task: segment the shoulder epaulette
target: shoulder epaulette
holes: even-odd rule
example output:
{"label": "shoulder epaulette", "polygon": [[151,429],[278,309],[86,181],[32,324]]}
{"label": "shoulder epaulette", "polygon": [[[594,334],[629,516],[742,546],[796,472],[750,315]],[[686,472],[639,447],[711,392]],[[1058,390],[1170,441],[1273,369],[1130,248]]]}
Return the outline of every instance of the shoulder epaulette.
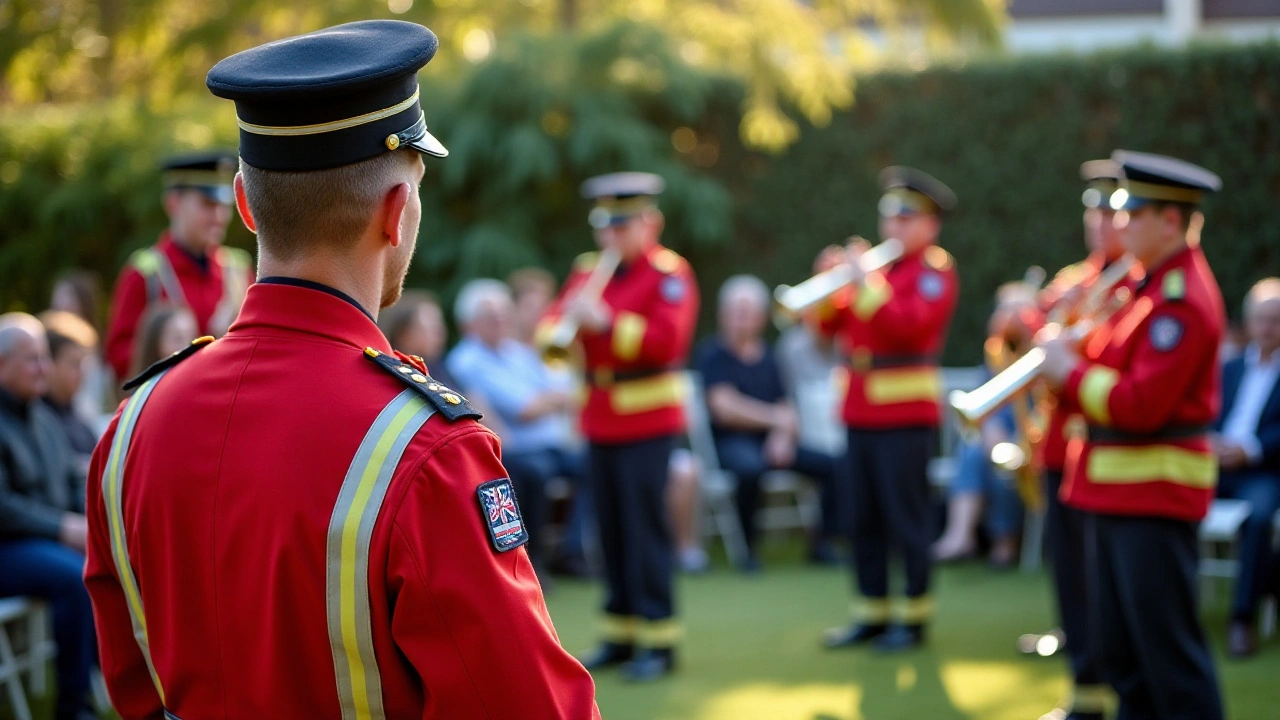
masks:
{"label": "shoulder epaulette", "polygon": [[588,272],[594,268],[598,261],[599,256],[599,252],[595,251],[589,251],[581,254],[576,257],[573,263],[574,270],[584,272]]}
{"label": "shoulder epaulette", "polygon": [[1179,268],[1172,270],[1165,275],[1162,282],[1161,291],[1164,298],[1170,300],[1182,300],[1185,296],[1186,288],[1185,275],[1183,270]]}
{"label": "shoulder epaulette", "polygon": [[464,418],[480,419],[482,415],[469,402],[465,397],[435,380],[414,365],[404,362],[393,355],[383,353],[368,346],[364,352],[364,356],[408,386],[414,389],[436,408],[439,413],[451,422]]}
{"label": "shoulder epaulette", "polygon": [[152,364],[138,375],[124,383],[122,387],[123,391],[128,392],[140,386],[160,373],[175,366],[215,340],[212,336],[203,336],[192,341],[189,345],[167,357]]}
{"label": "shoulder epaulette", "polygon": [[922,258],[925,265],[933,270],[941,272],[949,270],[953,264],[952,256],[943,248],[934,244],[925,250]]}
{"label": "shoulder epaulette", "polygon": [[665,274],[670,274],[675,272],[682,266],[685,261],[679,254],[667,248],[663,248],[652,255],[651,262],[654,268]]}
{"label": "shoulder epaulette", "polygon": [[127,262],[127,264],[135,269],[144,276],[152,275],[158,272],[160,260],[158,252],[154,247],[147,247],[138,250],[131,254]]}

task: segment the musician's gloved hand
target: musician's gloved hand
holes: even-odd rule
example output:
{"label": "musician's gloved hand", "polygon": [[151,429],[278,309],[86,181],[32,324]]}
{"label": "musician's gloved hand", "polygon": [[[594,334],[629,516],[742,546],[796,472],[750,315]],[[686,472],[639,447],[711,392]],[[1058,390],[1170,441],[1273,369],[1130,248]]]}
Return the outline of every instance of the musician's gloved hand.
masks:
{"label": "musician's gloved hand", "polygon": [[1037,339],[1037,346],[1045,353],[1045,359],[1042,368],[1042,376],[1056,387],[1063,384],[1081,359],[1067,333],[1057,332],[1056,329],[1041,332]]}
{"label": "musician's gloved hand", "polygon": [[578,321],[582,329],[594,333],[601,333],[607,330],[612,326],[613,318],[613,310],[599,298],[587,298],[578,296],[568,301],[566,308],[567,313]]}

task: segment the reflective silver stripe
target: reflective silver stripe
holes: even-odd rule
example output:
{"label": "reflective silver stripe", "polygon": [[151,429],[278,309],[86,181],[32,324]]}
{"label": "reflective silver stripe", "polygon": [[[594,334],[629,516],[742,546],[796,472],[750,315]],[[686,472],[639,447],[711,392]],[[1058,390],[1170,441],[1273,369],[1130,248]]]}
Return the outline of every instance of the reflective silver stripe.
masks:
{"label": "reflective silver stripe", "polygon": [[119,420],[102,479],[103,500],[108,517],[108,528],[112,554],[118,578],[125,596],[134,635],[162,703],[165,695],[151,658],[145,617],[139,588],[129,560],[122,506],[123,469],[135,426],[142,409],[158,382],[168,371],[164,371],[143,384],[126,404]]}
{"label": "reflective silver stripe", "polygon": [[161,285],[169,300],[174,305],[182,307],[189,307],[181,285],[171,264],[163,252],[156,250],[157,262],[157,276]]}
{"label": "reflective silver stripe", "polygon": [[371,536],[390,482],[405,449],[416,433],[435,411],[415,390],[406,389],[394,398],[379,414],[365,436],[348,470],[336,501],[328,531],[326,558],[326,605],[329,635],[343,720],[380,720],[385,717],[380,677],[373,646],[368,589],[368,567]]}

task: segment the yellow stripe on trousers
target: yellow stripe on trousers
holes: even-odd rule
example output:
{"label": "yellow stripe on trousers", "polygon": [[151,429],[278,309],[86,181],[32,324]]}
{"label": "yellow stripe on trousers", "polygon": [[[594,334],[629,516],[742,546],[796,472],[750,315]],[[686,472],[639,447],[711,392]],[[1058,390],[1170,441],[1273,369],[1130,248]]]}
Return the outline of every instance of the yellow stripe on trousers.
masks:
{"label": "yellow stripe on trousers", "polygon": [[373,530],[392,477],[408,444],[434,411],[413,389],[406,389],[392,400],[379,414],[362,441],[344,479],[333,510],[327,536],[326,563],[326,605],[329,636],[343,720],[380,720],[385,717],[380,676],[373,645],[369,598],[368,566]]}

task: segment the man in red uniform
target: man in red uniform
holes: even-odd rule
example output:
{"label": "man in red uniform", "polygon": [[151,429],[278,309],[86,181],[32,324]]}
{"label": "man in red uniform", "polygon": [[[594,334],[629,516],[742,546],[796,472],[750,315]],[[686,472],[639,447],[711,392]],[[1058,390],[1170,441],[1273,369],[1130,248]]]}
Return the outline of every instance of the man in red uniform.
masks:
{"label": "man in red uniform", "polygon": [[[819,272],[846,261],[856,269],[850,292],[835,299],[819,321],[821,331],[837,338],[850,361],[843,419],[848,428],[848,456],[853,482],[853,549],[857,589],[863,599],[854,609],[855,621],[847,626],[828,630],[823,642],[831,649],[875,641],[878,648],[891,651],[917,646],[924,640],[924,627],[932,612],[928,592],[931,569],[931,545],[935,536],[931,516],[927,464],[936,448],[942,386],[938,360],[957,301],[958,281],[952,257],[937,244],[943,214],[955,206],[955,196],[944,184],[919,170],[892,166],[881,173],[880,233],[883,238],[898,238],[905,254],[887,270],[864,275],[858,265],[859,249],[828,248],[818,259]],[[894,625],[890,626],[888,553],[895,546],[902,555],[906,573],[906,598]]]}
{"label": "man in red uniform", "polygon": [[119,380],[127,378],[131,370],[136,331],[145,312],[159,302],[186,307],[192,311],[202,334],[221,335],[226,331],[238,310],[248,284],[253,281],[253,260],[246,251],[222,246],[231,212],[235,154],[220,152],[207,152],[166,159],[163,170],[164,206],[171,223],[155,245],[133,253],[118,278],[112,300],[110,322],[104,350],[107,360]]}
{"label": "man in red uniform", "polygon": [[434,34],[417,24],[372,20],[345,25],[249,49],[215,65],[206,81],[215,94],[236,101],[242,164],[235,186],[240,215],[258,234],[263,279],[250,288],[240,316],[222,340],[203,339],[129,383],[141,385],[115,418],[94,457],[88,495],[89,535],[86,579],[99,628],[102,669],[116,709],[125,720],[148,718],[519,718],[566,720],[598,717],[590,675],[560,646],[523,546],[528,535],[493,436],[463,397],[432,379],[420,359],[394,353],[375,324],[376,313],[398,297],[420,225],[421,153],[443,158],[447,150],[425,130],[416,74],[438,47]]}
{"label": "man in red uniform", "polygon": [[[688,357],[697,318],[699,295],[693,273],[685,259],[658,244],[664,220],[655,203],[665,184],[659,176],[642,173],[620,173],[593,178],[583,184],[583,195],[597,202],[589,217],[603,252],[580,256],[562,291],[535,332],[535,343],[544,348],[555,339],[555,327],[563,322],[577,323],[589,390],[581,415],[581,429],[589,443],[590,467],[608,590],[604,610],[604,642],[583,662],[590,670],[623,664],[626,678],[642,682],[662,677],[674,669],[674,648],[680,634],[673,599],[673,546],[665,499],[669,460],[678,434],[684,431],[683,401],[686,390],[680,369]],[[600,294],[581,291],[600,281],[605,280]],[[618,257],[617,271],[611,270],[603,253]]]}
{"label": "man in red uniform", "polygon": [[1080,355],[1063,336],[1043,341],[1045,378],[1059,386],[1062,397],[1081,408],[1088,432],[1070,441],[1062,492],[1066,505],[1088,513],[1086,569],[1100,670],[1120,697],[1119,717],[1212,720],[1224,717],[1214,669],[1196,609],[1197,527],[1213,497],[1218,470],[1207,435],[1221,403],[1216,360],[1225,318],[1221,294],[1200,248],[1187,242],[1188,229],[1204,195],[1220,188],[1220,178],[1207,170],[1173,158],[1117,150],[1111,158],[1121,165],[1124,178],[1111,200],[1126,248],[1146,270],[1129,303],[1090,337]]}
{"label": "man in red uniform", "polygon": [[[1044,545],[1051,561],[1061,632],[1072,673],[1073,686],[1063,707],[1048,714],[1041,720],[1101,720],[1109,696],[1099,676],[1088,616],[1088,602],[1086,594],[1084,514],[1063,504],[1059,496],[1065,461],[1069,430],[1084,422],[1079,409],[1066,399],[1050,395],[1046,433],[1040,447],[1046,497]],[[1120,167],[1109,159],[1088,161],[1081,165],[1081,176],[1087,186],[1083,194],[1085,239],[1090,253],[1085,259],[1062,269],[1038,297],[1041,310],[1056,321],[1066,323],[1104,270],[1108,269],[1124,255],[1124,247],[1113,221],[1116,211],[1108,204],[1120,181]],[[1022,644],[1034,652],[1046,647],[1034,636]]]}

